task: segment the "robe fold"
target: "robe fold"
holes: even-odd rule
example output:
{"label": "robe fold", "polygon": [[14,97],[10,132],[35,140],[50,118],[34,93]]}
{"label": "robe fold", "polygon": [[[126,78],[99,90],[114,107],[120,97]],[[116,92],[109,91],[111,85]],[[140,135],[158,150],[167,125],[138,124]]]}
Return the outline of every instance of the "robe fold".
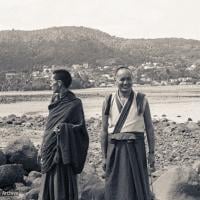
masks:
{"label": "robe fold", "polygon": [[[81,100],[75,97],[73,93],[69,91],[64,97],[54,102],[49,105],[49,113],[44,134],[43,139],[41,150],[42,166],[41,165],[42,176],[41,187],[39,196],[39,200],[78,200],[78,195],[76,179],[76,174],[80,174],[83,168],[86,158],[89,142],[88,134],[86,128],[82,105]],[[54,132],[53,130],[58,124],[60,128],[60,132]]]}

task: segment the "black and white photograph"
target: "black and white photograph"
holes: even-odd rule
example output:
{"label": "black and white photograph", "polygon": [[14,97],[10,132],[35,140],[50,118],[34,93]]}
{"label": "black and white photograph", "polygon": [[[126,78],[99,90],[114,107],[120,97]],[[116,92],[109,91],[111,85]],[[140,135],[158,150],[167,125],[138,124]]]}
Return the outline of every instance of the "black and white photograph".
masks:
{"label": "black and white photograph", "polygon": [[0,200],[200,200],[200,38],[200,0],[90,0],[0,0],[0,189]]}

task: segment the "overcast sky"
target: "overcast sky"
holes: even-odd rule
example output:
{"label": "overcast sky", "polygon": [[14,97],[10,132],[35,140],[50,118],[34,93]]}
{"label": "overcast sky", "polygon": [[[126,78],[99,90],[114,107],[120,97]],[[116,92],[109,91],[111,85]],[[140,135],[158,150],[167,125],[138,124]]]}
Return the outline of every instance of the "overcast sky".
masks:
{"label": "overcast sky", "polygon": [[101,30],[115,36],[129,38],[149,38],[178,37],[196,39],[200,40],[200,0],[0,0],[0,30],[20,29],[21,30],[32,30],[56,26],[84,26]]}

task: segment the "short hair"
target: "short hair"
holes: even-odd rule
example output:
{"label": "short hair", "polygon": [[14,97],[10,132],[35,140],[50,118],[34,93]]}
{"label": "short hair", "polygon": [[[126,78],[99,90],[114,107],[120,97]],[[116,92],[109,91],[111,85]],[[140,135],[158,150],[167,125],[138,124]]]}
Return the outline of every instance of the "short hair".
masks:
{"label": "short hair", "polygon": [[127,67],[122,66],[122,67],[117,68],[115,72],[115,77],[117,75],[118,71],[123,70],[121,69],[125,69],[129,71],[132,76],[132,71]]}
{"label": "short hair", "polygon": [[57,69],[59,70],[54,70],[53,72],[55,81],[56,80],[61,80],[66,88],[67,88],[71,85],[72,81],[72,78],[70,73],[66,70],[62,69]]}

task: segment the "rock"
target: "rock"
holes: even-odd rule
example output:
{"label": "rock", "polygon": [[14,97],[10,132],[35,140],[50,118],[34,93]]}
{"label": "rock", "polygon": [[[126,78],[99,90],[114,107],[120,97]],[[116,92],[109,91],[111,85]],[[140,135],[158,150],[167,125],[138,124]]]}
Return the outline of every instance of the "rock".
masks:
{"label": "rock", "polygon": [[190,131],[198,130],[199,128],[198,124],[194,122],[190,121],[187,123],[186,122],[186,126],[189,130],[190,128]]}
{"label": "rock", "polygon": [[6,164],[6,160],[7,162],[5,154],[0,150],[0,166]]}
{"label": "rock", "polygon": [[95,171],[95,168],[88,163],[87,162],[82,173],[79,175],[78,180],[79,199],[80,200],[87,200],[91,199],[98,200],[104,200],[104,183],[98,176]]}
{"label": "rock", "polygon": [[161,122],[167,122],[170,121],[166,118],[163,118],[162,117]]}
{"label": "rock", "polygon": [[158,119],[154,118],[152,120],[153,124],[156,124],[160,121]]}
{"label": "rock", "polygon": [[14,121],[16,121],[17,117],[16,115],[12,114],[10,115],[6,118],[6,123],[9,124],[13,124]]}
{"label": "rock", "polygon": [[32,181],[34,180],[31,180],[27,177],[29,176],[24,176],[24,182],[26,186],[31,186],[32,185]]}
{"label": "rock", "polygon": [[24,193],[22,194],[29,192],[32,188],[29,186],[19,186],[21,187],[17,187],[16,190],[20,193]]}
{"label": "rock", "polygon": [[39,172],[35,171],[31,171],[28,176],[28,177],[25,176],[24,178],[26,186],[31,186],[33,188],[40,187],[41,182],[41,178],[42,174]]}
{"label": "rock", "polygon": [[24,169],[27,171],[38,170],[37,157],[37,150],[29,138],[25,137],[21,137],[9,143],[5,149],[5,153],[8,161],[9,163],[13,163],[22,164]]}
{"label": "rock", "polygon": [[13,124],[16,125],[22,125],[23,122],[20,120],[16,120],[18,121],[14,121]]}
{"label": "rock", "polygon": [[4,122],[4,121],[0,116],[0,124],[3,124]]}
{"label": "rock", "polygon": [[33,180],[37,178],[42,176],[43,175],[39,172],[35,171],[31,171],[28,175],[28,179],[31,180]]}
{"label": "rock", "polygon": [[90,174],[91,175],[87,175],[87,179],[79,188],[79,200],[90,200],[88,199],[97,200],[104,200],[104,184],[97,176]]}
{"label": "rock", "polygon": [[164,170],[158,170],[156,171],[151,174],[151,176],[153,180],[152,181],[154,182],[156,180],[163,174]]}
{"label": "rock", "polygon": [[33,125],[34,124],[30,122],[26,122],[28,123],[25,123],[25,126],[28,128],[32,127]]}
{"label": "rock", "polygon": [[41,183],[41,178],[39,177],[37,178],[36,179],[32,181],[32,186],[31,184],[32,188],[36,188],[40,187]]}
{"label": "rock", "polygon": [[193,165],[193,169],[199,174],[200,174],[200,161],[196,161]]}
{"label": "rock", "polygon": [[187,118],[189,119],[186,121],[190,122],[188,121],[193,121],[192,118]]}
{"label": "rock", "polygon": [[190,167],[173,167],[166,172],[157,179],[153,184],[154,192],[157,199],[162,200],[200,200],[200,187],[199,183],[200,179],[197,173]]}
{"label": "rock", "polygon": [[27,186],[26,186],[22,183],[15,183],[16,188],[16,192],[17,191],[20,193],[26,193],[31,190],[31,187]]}
{"label": "rock", "polygon": [[10,186],[17,182],[23,182],[24,171],[22,165],[18,164],[8,164],[0,166],[0,188],[4,188],[5,187]]}
{"label": "rock", "polygon": [[31,190],[25,194],[25,200],[38,200],[39,192],[40,191],[39,188],[35,188]]}

